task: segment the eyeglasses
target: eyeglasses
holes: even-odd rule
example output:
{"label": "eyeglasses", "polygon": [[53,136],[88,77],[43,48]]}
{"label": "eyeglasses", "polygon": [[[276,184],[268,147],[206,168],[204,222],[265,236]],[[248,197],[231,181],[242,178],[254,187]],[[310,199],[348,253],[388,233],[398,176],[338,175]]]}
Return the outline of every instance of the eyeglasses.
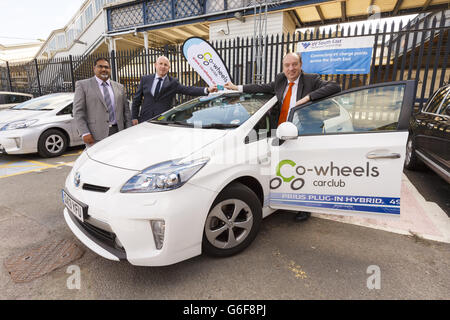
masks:
{"label": "eyeglasses", "polygon": [[107,70],[111,68],[108,66],[100,65],[96,65],[97,68],[102,69],[107,69]]}

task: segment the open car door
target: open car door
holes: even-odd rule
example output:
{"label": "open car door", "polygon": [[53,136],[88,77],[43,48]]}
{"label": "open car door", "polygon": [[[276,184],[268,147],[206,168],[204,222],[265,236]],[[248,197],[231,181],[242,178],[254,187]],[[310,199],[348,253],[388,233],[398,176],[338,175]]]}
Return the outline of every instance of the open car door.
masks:
{"label": "open car door", "polygon": [[409,121],[414,101],[414,81],[401,81],[397,82],[384,83],[348,90],[327,98],[291,109],[287,120],[297,127],[298,137],[293,136],[290,140],[279,140],[280,144],[271,146],[272,163],[270,182],[270,208],[344,215],[378,214],[393,216],[400,216],[400,195],[401,181],[408,131]]}

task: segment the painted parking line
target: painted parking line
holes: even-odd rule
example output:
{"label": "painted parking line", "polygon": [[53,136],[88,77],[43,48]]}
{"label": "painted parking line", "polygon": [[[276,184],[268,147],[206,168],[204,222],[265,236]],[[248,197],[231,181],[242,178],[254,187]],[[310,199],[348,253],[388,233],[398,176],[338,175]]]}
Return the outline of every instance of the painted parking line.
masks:
{"label": "painted parking line", "polygon": [[50,164],[38,161],[32,160],[7,161],[0,160],[0,179],[29,173],[41,171],[47,169],[54,168],[58,168],[62,166],[73,166],[73,162],[60,162],[56,164]]}
{"label": "painted parking line", "polygon": [[81,155],[81,153],[85,150],[80,150],[79,152],[67,154],[62,155],[63,157],[72,156],[76,156]]}

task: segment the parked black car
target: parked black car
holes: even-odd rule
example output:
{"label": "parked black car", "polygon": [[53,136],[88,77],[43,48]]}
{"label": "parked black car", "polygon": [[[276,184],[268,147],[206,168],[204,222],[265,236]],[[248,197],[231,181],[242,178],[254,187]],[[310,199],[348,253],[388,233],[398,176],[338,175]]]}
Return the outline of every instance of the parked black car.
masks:
{"label": "parked black car", "polygon": [[449,183],[450,183],[450,84],[438,89],[429,100],[422,110],[415,114],[411,117],[409,138],[408,138],[405,161],[405,168],[412,170],[418,168],[421,162],[425,163],[429,167]]}

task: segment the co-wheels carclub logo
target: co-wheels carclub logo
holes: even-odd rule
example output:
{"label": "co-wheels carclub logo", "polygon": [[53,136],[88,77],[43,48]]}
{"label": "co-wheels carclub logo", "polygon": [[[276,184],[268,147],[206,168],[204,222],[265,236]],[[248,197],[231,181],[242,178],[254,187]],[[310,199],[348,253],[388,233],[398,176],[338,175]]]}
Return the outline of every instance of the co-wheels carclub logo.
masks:
{"label": "co-wheels carclub logo", "polygon": [[[380,176],[379,168],[371,165],[368,161],[364,166],[336,166],[332,160],[328,165],[313,165],[310,167],[306,167],[302,165],[297,165],[297,163],[291,160],[286,159],[279,162],[276,168],[276,177],[270,180],[270,187],[272,190],[277,189],[284,183],[288,183],[291,189],[295,191],[303,188],[306,185],[305,176],[309,171],[313,176],[311,184],[315,187],[335,187],[342,188],[346,186],[346,182],[340,177],[367,177],[376,178]],[[287,171],[292,175],[285,176]],[[281,172],[283,167],[284,176]]]}
{"label": "co-wheels carclub logo", "polygon": [[[201,62],[204,66],[208,67],[210,71],[214,74],[215,77],[220,77],[224,83],[226,83],[230,80],[228,76],[228,72],[224,70],[222,70],[221,66],[214,61],[213,56],[210,52],[206,52],[202,54],[197,54],[197,58],[201,60]],[[196,60],[195,58],[194,56],[194,60]],[[199,63],[198,60],[197,63]]]}

